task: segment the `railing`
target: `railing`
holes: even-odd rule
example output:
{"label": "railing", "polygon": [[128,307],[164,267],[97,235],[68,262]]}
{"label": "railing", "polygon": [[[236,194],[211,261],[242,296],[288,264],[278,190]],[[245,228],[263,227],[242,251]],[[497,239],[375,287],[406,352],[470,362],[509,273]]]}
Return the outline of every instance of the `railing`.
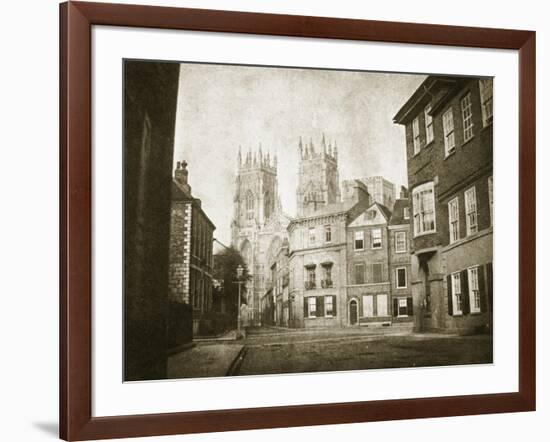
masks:
{"label": "railing", "polygon": [[329,288],[333,287],[333,281],[330,279],[325,279],[321,280],[321,287],[324,288]]}
{"label": "railing", "polygon": [[311,290],[316,288],[316,284],[315,281],[305,281],[304,284],[305,289],[307,290]]}

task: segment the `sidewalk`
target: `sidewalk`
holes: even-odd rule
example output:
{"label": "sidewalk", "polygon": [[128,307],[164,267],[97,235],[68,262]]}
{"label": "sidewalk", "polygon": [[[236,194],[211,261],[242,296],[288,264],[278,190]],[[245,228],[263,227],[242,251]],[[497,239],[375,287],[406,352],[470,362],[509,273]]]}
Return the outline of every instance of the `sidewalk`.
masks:
{"label": "sidewalk", "polygon": [[194,347],[190,349],[176,354],[168,358],[167,379],[186,378],[211,377],[219,377],[226,376],[229,370],[239,355],[244,346],[240,344],[230,344],[227,342],[213,343],[210,342],[206,343],[199,343]]}

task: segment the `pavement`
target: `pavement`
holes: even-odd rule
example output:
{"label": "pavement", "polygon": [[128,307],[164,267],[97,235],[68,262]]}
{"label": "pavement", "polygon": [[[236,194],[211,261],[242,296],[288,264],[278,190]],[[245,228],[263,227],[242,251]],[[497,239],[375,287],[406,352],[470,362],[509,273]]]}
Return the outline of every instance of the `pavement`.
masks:
{"label": "pavement", "polygon": [[194,347],[173,355],[168,358],[167,379],[195,378],[204,377],[221,377],[230,374],[234,366],[239,359],[240,353],[244,350],[244,346],[236,341],[221,340],[220,342],[213,341],[197,343]]}

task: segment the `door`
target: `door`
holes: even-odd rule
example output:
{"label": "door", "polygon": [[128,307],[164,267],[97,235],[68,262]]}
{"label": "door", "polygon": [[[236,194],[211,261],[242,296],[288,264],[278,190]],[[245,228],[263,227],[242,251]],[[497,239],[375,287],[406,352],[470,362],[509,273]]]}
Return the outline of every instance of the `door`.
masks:
{"label": "door", "polygon": [[358,314],[358,305],[356,300],[351,300],[349,306],[349,319],[350,325],[355,325],[357,324]]}

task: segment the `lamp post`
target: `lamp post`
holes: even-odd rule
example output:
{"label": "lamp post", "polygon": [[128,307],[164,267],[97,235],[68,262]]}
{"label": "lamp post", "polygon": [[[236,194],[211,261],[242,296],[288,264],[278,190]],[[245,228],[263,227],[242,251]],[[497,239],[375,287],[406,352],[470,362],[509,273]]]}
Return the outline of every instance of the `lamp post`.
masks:
{"label": "lamp post", "polygon": [[238,294],[238,303],[237,330],[238,334],[240,337],[241,323],[241,290],[242,278],[244,269],[243,269],[242,265],[239,264],[236,270],[237,270],[237,274]]}

